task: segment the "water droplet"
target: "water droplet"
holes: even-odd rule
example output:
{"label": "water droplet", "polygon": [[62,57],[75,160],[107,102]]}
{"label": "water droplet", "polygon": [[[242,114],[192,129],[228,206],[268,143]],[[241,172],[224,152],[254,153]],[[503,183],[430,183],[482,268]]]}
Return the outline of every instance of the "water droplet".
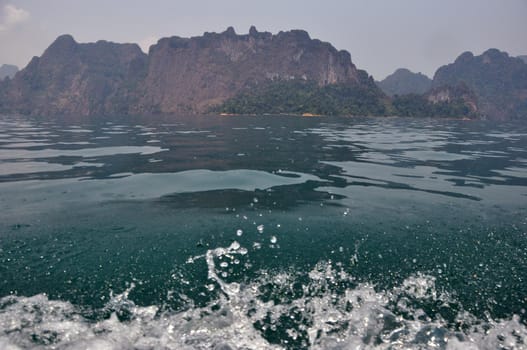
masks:
{"label": "water droplet", "polygon": [[233,241],[230,246],[230,249],[234,250],[238,250],[240,248],[240,244],[236,241]]}
{"label": "water droplet", "polygon": [[258,224],[257,229],[259,233],[263,233],[264,229],[264,225],[259,225]]}
{"label": "water droplet", "polygon": [[209,284],[205,287],[210,291],[213,291],[215,288],[214,284]]}
{"label": "water droplet", "polygon": [[243,231],[240,229],[239,228],[236,232],[237,237],[238,236],[242,236],[243,235]]}
{"label": "water droplet", "polygon": [[253,200],[254,203],[258,203],[258,198],[256,197],[254,197]]}
{"label": "water droplet", "polygon": [[220,267],[224,268],[228,267],[228,263],[226,262],[221,262],[220,265]]}
{"label": "water droplet", "polygon": [[417,259],[414,258],[412,261],[414,264],[417,262]]}
{"label": "water droplet", "polygon": [[224,278],[228,276],[228,273],[226,272],[222,272],[221,274],[222,278],[223,276]]}
{"label": "water droplet", "polygon": [[277,242],[277,237],[275,236],[271,236],[270,241],[273,245],[274,244]]}

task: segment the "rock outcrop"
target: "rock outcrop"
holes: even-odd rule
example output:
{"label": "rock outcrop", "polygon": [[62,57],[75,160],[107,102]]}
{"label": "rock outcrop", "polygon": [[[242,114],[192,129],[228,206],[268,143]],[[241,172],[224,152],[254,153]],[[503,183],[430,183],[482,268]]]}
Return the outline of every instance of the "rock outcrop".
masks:
{"label": "rock outcrop", "polygon": [[463,105],[467,107],[470,114],[475,116],[479,110],[478,105],[478,101],[477,97],[474,92],[467,87],[464,83],[462,83],[455,86],[447,85],[436,87],[432,89],[426,93],[424,95],[429,102],[433,104],[438,104],[442,103]]}

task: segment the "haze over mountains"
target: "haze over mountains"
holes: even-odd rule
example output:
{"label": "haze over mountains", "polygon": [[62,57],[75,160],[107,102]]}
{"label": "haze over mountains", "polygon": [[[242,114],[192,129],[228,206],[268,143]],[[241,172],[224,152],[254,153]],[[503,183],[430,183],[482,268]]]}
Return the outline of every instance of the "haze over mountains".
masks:
{"label": "haze over mountains", "polygon": [[520,59],[510,57],[505,53],[492,49],[479,56],[468,53],[461,55],[454,63],[439,68],[432,80],[423,75],[400,69],[377,85],[368,74],[354,65],[348,52],[335,49],[331,44],[310,38],[306,31],[296,30],[275,34],[259,32],[253,26],[247,35],[237,35],[231,27],[222,33],[206,33],[202,36],[190,38],[173,37],[160,39],[145,55],[137,44],[120,44],[103,41],[79,45],[69,34],[56,39],[40,57],[34,57],[29,64],[11,79],[0,82],[0,112],[33,115],[114,115],[164,113],[208,113],[212,112],[253,113],[299,113],[383,115],[482,117],[501,119],[525,119],[527,115],[527,65]]}
{"label": "haze over mountains", "polygon": [[17,66],[16,65],[4,64],[0,66],[0,80],[1,80],[7,77],[11,78],[15,77],[14,76],[18,71],[19,70]]}
{"label": "haze over mountains", "polygon": [[432,80],[424,74],[411,72],[410,70],[403,68],[398,68],[395,72],[388,76],[383,80],[376,83],[386,94],[390,96],[408,94],[414,93],[415,94],[423,94],[431,88],[432,84]]}

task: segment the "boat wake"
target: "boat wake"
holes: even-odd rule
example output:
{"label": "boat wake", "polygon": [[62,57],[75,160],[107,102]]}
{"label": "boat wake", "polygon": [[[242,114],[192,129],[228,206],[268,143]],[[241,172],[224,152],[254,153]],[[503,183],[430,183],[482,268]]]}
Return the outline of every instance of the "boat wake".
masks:
{"label": "boat wake", "polygon": [[248,250],[235,241],[231,245],[208,250],[206,254],[189,258],[187,264],[206,264],[208,276],[206,288],[214,297],[205,306],[198,306],[187,296],[179,296],[189,302],[180,310],[167,310],[160,305],[138,306],[129,296],[134,284],[120,294],[112,295],[102,313],[107,316],[91,319],[85,310],[66,301],[50,300],[44,293],[30,297],[10,296],[0,299],[0,348],[5,350],[26,349],[214,349],[218,350],[255,349],[527,349],[527,328],[516,315],[504,320],[481,319],[463,310],[462,306],[448,293],[439,291],[432,276],[417,274],[406,279],[399,285],[388,290],[378,291],[373,284],[357,282],[341,263],[323,261],[307,272],[284,272],[260,271],[257,278],[247,282],[232,281],[237,266],[243,267],[247,260]]}

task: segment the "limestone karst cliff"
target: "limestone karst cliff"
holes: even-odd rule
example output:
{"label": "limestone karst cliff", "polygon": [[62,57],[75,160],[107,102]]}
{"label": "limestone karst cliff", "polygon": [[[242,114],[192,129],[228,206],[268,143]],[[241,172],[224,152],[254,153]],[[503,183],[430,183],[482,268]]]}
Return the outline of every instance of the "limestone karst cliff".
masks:
{"label": "limestone karst cliff", "polygon": [[441,67],[436,71],[433,81],[433,87],[464,85],[474,93],[478,101],[478,113],[485,118],[506,120],[511,119],[527,119],[527,65],[519,58],[511,57],[505,52],[494,49],[490,49],[477,56],[470,52],[463,53],[452,63]]}
{"label": "limestone karst cliff", "polygon": [[72,114],[83,115],[157,113],[203,113],[244,90],[271,81],[288,81],[293,80],[314,82],[320,86],[341,83],[361,85],[361,80],[348,52],[338,50],[328,43],[313,39],[305,31],[295,30],[273,34],[266,32],[258,32],[253,26],[247,35],[237,35],[231,27],[222,33],[206,33],[202,36],[189,38],[173,37],[160,39],[145,55],[136,44],[119,44],[102,41],[85,44],[78,43],[69,35],[60,36],[40,57],[35,57],[12,81],[3,83],[0,89],[0,110],[35,115]]}

